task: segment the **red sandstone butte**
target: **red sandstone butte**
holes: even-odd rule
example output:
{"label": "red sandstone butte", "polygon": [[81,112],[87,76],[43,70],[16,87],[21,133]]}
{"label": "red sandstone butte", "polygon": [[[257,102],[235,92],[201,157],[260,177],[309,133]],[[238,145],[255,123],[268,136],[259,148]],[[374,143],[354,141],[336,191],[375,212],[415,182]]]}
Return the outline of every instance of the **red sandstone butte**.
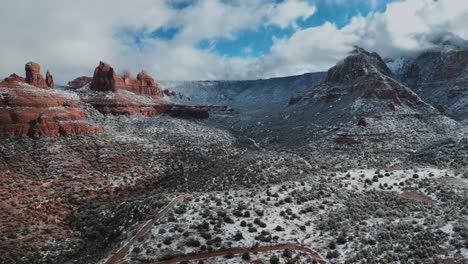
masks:
{"label": "red sandstone butte", "polygon": [[25,79],[27,83],[34,86],[38,88],[42,88],[47,89],[48,87],[44,78],[41,74],[40,71],[40,65],[34,62],[30,62],[25,65],[26,77]]}
{"label": "red sandstone butte", "polygon": [[131,79],[129,74],[127,73],[122,77],[118,76],[115,72],[113,68],[107,63],[101,61],[98,66],[95,70],[91,84],[91,90],[98,91],[111,91],[115,93],[118,89],[124,89],[128,91],[132,92],[136,94],[154,97],[162,97],[163,94],[159,87],[153,78],[144,71],[142,71],[138,74],[136,79]]}
{"label": "red sandstone butte", "polygon": [[39,64],[31,62],[25,65],[26,74],[26,78],[13,74],[3,80],[0,84],[0,137],[15,138],[29,137],[38,138],[57,136],[61,135],[65,136],[78,134],[97,133],[103,132],[103,128],[97,127],[89,123],[85,117],[84,111],[80,106],[79,98],[75,95],[64,92],[53,90],[47,90],[48,87],[55,87],[52,76],[49,71],[45,80],[40,73],[40,68]]}

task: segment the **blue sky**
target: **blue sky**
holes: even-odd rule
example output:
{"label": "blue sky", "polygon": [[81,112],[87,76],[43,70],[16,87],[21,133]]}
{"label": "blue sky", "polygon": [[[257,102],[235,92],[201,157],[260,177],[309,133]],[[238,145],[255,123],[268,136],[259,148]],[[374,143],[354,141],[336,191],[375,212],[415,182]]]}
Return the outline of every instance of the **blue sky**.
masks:
{"label": "blue sky", "polygon": [[[227,38],[223,37],[202,39],[196,44],[196,48],[211,51],[223,56],[236,57],[256,57],[268,54],[273,44],[273,38],[288,38],[298,30],[322,25],[327,22],[331,22],[340,28],[348,24],[352,17],[359,15],[366,16],[371,12],[384,12],[387,4],[396,0],[378,0],[374,1],[364,0],[351,1],[343,0],[309,0],[308,2],[316,7],[316,12],[309,17],[305,19],[300,18],[295,21],[297,25],[284,28],[274,25],[266,25],[237,32],[235,38]],[[151,32],[150,37],[156,39],[167,40],[171,40],[180,32],[180,28],[174,27],[161,27]],[[197,2],[188,0],[184,1],[171,2],[172,7],[176,9],[181,9],[188,8]],[[141,36],[137,34],[134,39],[134,48],[138,49],[142,48]],[[270,1],[281,5],[284,0]],[[225,2],[234,2],[226,0]]]}
{"label": "blue sky", "polygon": [[21,74],[24,70],[24,63],[31,61],[39,62],[44,70],[50,69],[58,83],[64,83],[81,75],[90,76],[100,60],[110,63],[118,73],[125,71],[135,74],[144,69],[156,79],[175,80],[250,79],[278,77],[326,70],[344,58],[355,45],[377,52],[383,57],[395,57],[420,51],[431,46],[425,36],[447,30],[468,39],[468,0],[282,0],[132,0],[102,0],[58,1],[54,0],[26,1],[5,1],[0,10],[0,35],[9,37],[2,41],[2,62],[0,66],[0,74],[3,78],[14,72]]}

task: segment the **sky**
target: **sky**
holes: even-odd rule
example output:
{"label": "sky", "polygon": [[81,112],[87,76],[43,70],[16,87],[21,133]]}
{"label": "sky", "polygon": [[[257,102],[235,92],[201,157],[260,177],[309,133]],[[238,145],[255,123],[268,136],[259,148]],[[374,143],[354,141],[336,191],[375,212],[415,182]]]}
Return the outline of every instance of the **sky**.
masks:
{"label": "sky", "polygon": [[156,79],[171,80],[254,79],[294,75],[309,72],[325,71],[343,58],[357,45],[386,57],[393,57],[417,52],[430,46],[424,36],[445,31],[452,32],[468,40],[468,0],[248,0],[85,0],[75,1],[53,0],[4,0],[0,12],[0,31],[2,46],[0,53],[0,77],[5,77],[14,72],[24,75],[24,64],[30,60],[41,64],[43,74],[49,68],[57,83],[63,84],[79,76],[91,76],[100,59],[110,63],[118,74],[128,71],[135,75],[144,69]]}

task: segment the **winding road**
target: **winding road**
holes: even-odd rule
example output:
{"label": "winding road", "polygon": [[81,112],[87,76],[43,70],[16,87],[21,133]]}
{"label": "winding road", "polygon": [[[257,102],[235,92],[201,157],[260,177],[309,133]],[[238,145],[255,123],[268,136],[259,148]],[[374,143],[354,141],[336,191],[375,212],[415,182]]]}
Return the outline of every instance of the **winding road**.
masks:
{"label": "winding road", "polygon": [[321,257],[320,255],[308,248],[300,245],[294,244],[279,244],[281,245],[266,246],[262,246],[254,248],[234,248],[208,252],[200,253],[195,255],[189,256],[183,256],[175,257],[171,259],[153,262],[131,262],[131,264],[139,264],[143,263],[148,264],[175,264],[184,261],[205,260],[210,258],[226,256],[228,254],[238,255],[243,253],[266,252],[282,251],[287,249],[293,251],[301,252],[306,254],[317,261],[317,263],[324,264],[326,263]]}
{"label": "winding road", "polygon": [[[180,256],[161,261],[151,262],[143,262],[146,264],[172,264],[184,261],[202,260],[211,258],[224,256],[228,254],[238,255],[244,253],[267,252],[272,252],[285,250],[287,249],[293,251],[301,252],[306,254],[321,264],[327,263],[322,259],[320,255],[308,248],[297,244],[279,244],[281,245],[266,246],[262,246],[254,248],[237,248],[225,249],[217,251],[205,252],[189,256]],[[167,214],[167,212],[179,202],[190,194],[184,194],[174,198],[174,199],[156,214],[153,218],[146,222],[138,232],[124,245],[113,255],[104,264],[115,264],[122,263],[122,260],[126,255],[133,244],[138,241],[138,239],[150,231],[155,222]],[[137,264],[142,262],[129,262]]]}
{"label": "winding road", "polygon": [[130,248],[139,238],[143,236],[149,231],[150,231],[155,222],[161,218],[166,215],[166,213],[180,201],[186,197],[190,194],[184,194],[174,198],[174,199],[156,214],[153,218],[146,222],[140,230],[121,248],[111,257],[104,263],[109,264],[116,264],[120,262],[125,256],[128,252]]}

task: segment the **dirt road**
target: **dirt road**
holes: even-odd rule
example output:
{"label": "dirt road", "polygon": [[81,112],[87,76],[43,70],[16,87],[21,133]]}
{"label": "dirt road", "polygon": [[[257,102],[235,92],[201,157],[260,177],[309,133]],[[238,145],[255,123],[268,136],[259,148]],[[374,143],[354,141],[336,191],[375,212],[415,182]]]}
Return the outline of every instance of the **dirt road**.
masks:
{"label": "dirt road", "polygon": [[139,238],[143,236],[149,231],[150,231],[155,222],[161,218],[173,207],[180,201],[190,194],[185,194],[176,197],[168,204],[161,210],[150,220],[144,224],[142,228],[138,231],[136,235],[133,237],[121,248],[111,257],[104,263],[109,264],[116,264],[120,262],[125,256],[128,252],[130,248]]}
{"label": "dirt road", "polygon": [[[220,257],[229,254],[237,255],[245,253],[264,252],[268,252],[281,251],[287,249],[294,251],[305,253],[317,261],[317,263],[323,264],[327,263],[320,257],[320,255],[308,248],[300,245],[294,244],[284,244],[280,245],[268,246],[263,246],[255,248],[238,248],[226,249],[218,251],[207,252],[194,255],[190,256],[185,256],[175,257],[171,259],[166,260],[157,262],[143,262],[146,264],[175,264],[184,261],[203,260],[215,257]],[[140,262],[130,262],[133,264],[142,263]]]}

